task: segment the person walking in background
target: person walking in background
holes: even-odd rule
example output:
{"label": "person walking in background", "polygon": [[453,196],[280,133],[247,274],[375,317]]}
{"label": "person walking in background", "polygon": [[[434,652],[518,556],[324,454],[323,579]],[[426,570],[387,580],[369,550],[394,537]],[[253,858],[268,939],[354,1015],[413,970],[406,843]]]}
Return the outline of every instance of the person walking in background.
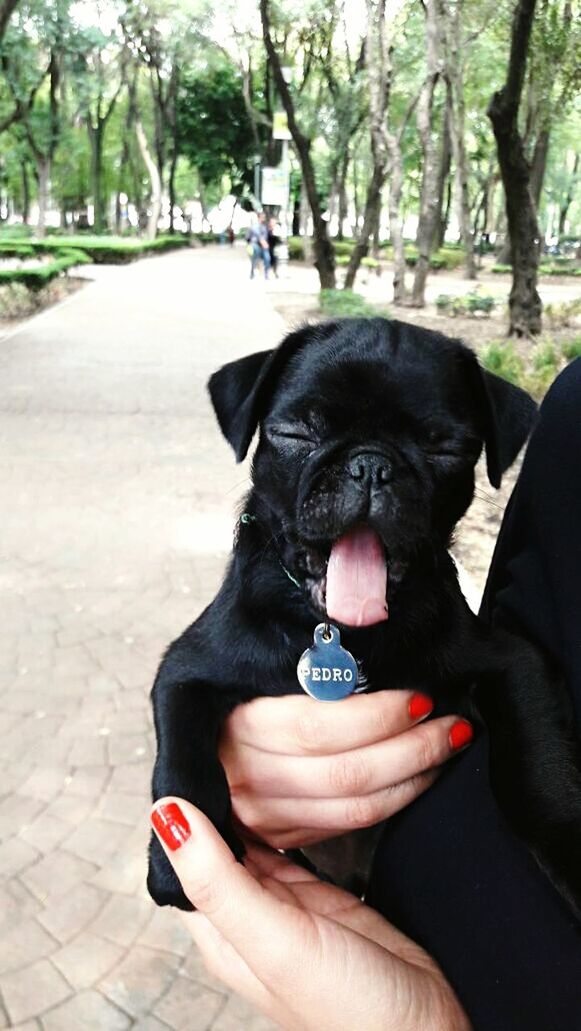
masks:
{"label": "person walking in background", "polygon": [[258,216],[258,222],[250,228],[247,238],[248,242],[248,250],[251,262],[251,267],[250,278],[253,279],[258,262],[262,261],[264,268],[265,279],[268,279],[271,264],[266,216],[264,212],[260,212]]}
{"label": "person walking in background", "polygon": [[275,250],[280,242],[280,236],[276,234],[277,224],[275,217],[271,217],[268,221],[268,242],[271,266],[276,278],[278,278],[278,258]]}

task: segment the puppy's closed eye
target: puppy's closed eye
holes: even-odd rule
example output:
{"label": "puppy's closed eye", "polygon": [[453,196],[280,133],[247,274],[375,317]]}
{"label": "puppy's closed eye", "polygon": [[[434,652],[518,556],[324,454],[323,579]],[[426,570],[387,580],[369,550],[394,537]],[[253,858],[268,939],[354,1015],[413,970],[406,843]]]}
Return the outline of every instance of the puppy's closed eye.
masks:
{"label": "puppy's closed eye", "polygon": [[296,422],[278,422],[276,423],[267,423],[265,427],[266,436],[269,441],[276,446],[292,446],[293,444],[304,446],[316,447],[318,443],[317,435],[311,427],[304,423]]}

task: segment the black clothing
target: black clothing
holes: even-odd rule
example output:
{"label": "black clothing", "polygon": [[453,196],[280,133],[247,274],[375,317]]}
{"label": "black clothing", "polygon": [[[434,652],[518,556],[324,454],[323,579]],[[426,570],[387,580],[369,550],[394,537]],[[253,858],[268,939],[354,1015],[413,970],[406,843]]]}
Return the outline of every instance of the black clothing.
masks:
{"label": "black clothing", "polygon": [[[497,807],[488,784],[487,737],[483,734],[455,761],[427,793],[389,822],[377,852],[367,901],[435,957],[458,994],[476,1031],[573,1031],[581,1026],[581,929],[524,846],[511,832]],[[482,616],[509,627],[519,626],[556,658],[564,672],[572,696],[581,736],[581,362],[578,358],[561,375],[547,394],[500,532],[483,601]]]}

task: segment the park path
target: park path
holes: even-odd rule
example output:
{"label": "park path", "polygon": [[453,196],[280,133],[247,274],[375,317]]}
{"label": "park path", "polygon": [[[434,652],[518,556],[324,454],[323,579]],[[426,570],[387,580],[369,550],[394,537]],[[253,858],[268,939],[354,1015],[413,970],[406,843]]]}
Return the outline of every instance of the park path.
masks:
{"label": "park path", "polygon": [[234,508],[247,480],[220,436],[204,389],[209,373],[227,360],[276,343],[284,330],[260,282],[249,283],[245,254],[215,248],[172,253],[123,268],[96,269],[96,280],[63,303],[0,339],[0,474],[2,483],[0,565],[0,1026],[49,1031],[157,1031],[230,1031],[273,1027],[207,976],[176,915],[154,908],[144,888],[149,783],[153,744],[148,694],[162,649],[213,597],[231,539]]}

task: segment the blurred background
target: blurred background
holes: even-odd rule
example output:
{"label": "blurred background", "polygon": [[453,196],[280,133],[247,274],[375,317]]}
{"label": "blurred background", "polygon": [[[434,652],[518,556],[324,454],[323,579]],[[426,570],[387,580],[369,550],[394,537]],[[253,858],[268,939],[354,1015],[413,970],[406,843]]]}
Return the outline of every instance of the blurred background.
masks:
{"label": "blurred background", "polygon": [[[273,1026],[207,975],[176,915],[153,908],[144,886],[153,741],[148,694],[164,647],[209,603],[220,581],[248,476],[221,438],[205,392],[206,379],[222,362],[276,344],[286,331],[305,321],[340,315],[385,315],[464,338],[488,368],[523,386],[540,400],[561,368],[581,355],[580,10],[578,0],[216,0],[0,0],[0,595],[0,1027],[49,1031],[87,1029],[265,1030]],[[479,469],[476,499],[458,532],[454,550],[471,603],[477,605],[506,501],[519,465],[495,494]],[[253,236],[261,210],[269,219],[270,264],[257,260]]]}

